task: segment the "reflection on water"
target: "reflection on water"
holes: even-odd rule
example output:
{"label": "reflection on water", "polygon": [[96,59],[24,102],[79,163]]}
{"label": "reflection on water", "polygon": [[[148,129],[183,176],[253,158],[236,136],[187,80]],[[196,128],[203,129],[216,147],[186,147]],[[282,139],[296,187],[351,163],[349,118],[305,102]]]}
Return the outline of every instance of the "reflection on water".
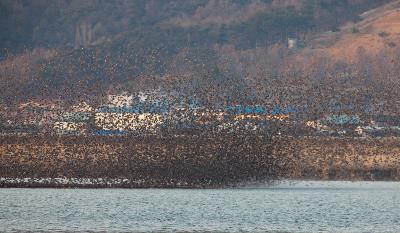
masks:
{"label": "reflection on water", "polygon": [[388,182],[303,182],[286,182],[270,187],[263,185],[254,185],[239,189],[197,190],[167,189],[0,189],[0,231],[90,231],[169,232],[173,231],[202,232],[206,231],[215,232],[359,232],[400,232],[400,183]]}

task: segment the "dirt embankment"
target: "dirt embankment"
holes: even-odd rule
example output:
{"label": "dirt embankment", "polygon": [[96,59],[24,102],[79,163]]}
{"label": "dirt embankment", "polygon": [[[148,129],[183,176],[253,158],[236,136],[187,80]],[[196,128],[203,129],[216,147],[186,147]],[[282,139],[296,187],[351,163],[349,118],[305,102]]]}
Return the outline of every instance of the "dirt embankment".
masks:
{"label": "dirt embankment", "polygon": [[[342,138],[270,138],[254,136],[232,137],[220,135],[211,137],[188,136],[163,138],[151,137],[2,137],[0,141],[0,179],[0,187],[69,187],[73,186],[78,187],[222,187],[252,181],[268,181],[284,178],[294,179],[381,180],[400,180],[400,138],[364,139]],[[52,183],[54,178],[85,179],[87,183]],[[19,178],[51,179],[45,184],[32,180],[14,181]]]}
{"label": "dirt embankment", "polygon": [[294,148],[299,159],[297,168],[291,176],[295,179],[341,180],[400,180],[400,138],[304,138],[290,141],[290,147]]}
{"label": "dirt embankment", "polygon": [[184,136],[167,138],[151,137],[52,137],[2,137],[0,145],[0,177],[11,178],[57,178],[61,177],[72,178],[87,178],[95,180],[99,178],[114,179],[128,179],[131,183],[121,186],[132,187],[221,187],[227,185],[232,185],[249,180],[268,180],[275,179],[285,174],[291,164],[294,160],[286,156],[277,156],[276,151],[281,143],[272,143],[271,139],[257,136],[233,137],[211,136],[213,137]]}

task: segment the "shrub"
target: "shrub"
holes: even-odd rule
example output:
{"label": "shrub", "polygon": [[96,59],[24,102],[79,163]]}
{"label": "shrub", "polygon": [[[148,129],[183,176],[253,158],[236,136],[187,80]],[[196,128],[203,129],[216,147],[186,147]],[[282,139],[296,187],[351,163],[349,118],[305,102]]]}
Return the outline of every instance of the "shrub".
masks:
{"label": "shrub", "polygon": [[382,31],[381,33],[380,31],[378,35],[381,37],[386,37],[390,34],[389,33]]}
{"label": "shrub", "polygon": [[363,18],[362,17],[358,15],[358,16],[355,17],[352,21],[355,23],[357,23],[363,20]]}

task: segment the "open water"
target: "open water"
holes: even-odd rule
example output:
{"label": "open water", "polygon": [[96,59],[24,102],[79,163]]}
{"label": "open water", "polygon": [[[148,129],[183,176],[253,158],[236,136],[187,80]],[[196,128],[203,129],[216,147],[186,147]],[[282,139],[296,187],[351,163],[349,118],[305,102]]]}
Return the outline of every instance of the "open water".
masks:
{"label": "open water", "polygon": [[237,189],[194,190],[184,189],[0,189],[0,232],[34,231],[55,232],[75,231],[140,232],[305,232],[400,232],[400,183],[390,182],[317,182],[304,181],[293,183],[284,182],[271,187],[260,185]]}

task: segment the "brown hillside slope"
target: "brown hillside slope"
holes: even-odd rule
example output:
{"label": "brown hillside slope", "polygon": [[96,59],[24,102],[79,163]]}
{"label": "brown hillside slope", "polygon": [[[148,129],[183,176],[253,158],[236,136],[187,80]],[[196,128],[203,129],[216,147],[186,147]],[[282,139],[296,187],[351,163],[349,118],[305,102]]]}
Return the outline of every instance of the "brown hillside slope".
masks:
{"label": "brown hillside slope", "polygon": [[336,60],[344,60],[351,63],[356,62],[361,52],[367,55],[375,56],[383,52],[388,53],[400,47],[400,1],[396,1],[366,12],[360,15],[361,22],[349,22],[341,27],[339,32],[327,32],[312,40],[308,49],[306,49],[306,52],[320,55],[324,54]]}

